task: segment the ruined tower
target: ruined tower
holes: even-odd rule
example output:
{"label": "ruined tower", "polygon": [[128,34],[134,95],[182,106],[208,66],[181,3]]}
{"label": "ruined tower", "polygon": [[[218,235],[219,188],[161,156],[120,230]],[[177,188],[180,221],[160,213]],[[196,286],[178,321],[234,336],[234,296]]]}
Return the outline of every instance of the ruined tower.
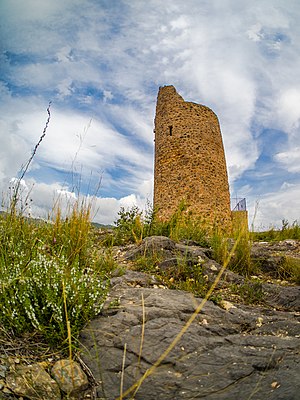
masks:
{"label": "ruined tower", "polygon": [[163,220],[169,219],[178,208],[179,204],[184,201],[192,215],[203,219],[210,225],[217,224],[227,228],[231,226],[230,198],[225,156],[220,128],[217,116],[208,107],[191,102],[187,102],[178,94],[173,86],[160,87],[157,100],[155,123],[155,157],[154,180],[154,208],[157,212],[158,217]]}

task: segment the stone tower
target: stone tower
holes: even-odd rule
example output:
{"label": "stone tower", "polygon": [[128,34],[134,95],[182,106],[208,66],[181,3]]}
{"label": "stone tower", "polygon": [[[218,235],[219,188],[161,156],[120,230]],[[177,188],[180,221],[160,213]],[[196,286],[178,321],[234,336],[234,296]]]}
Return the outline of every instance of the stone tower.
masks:
{"label": "stone tower", "polygon": [[199,217],[207,222],[211,226],[216,223],[227,229],[231,226],[230,196],[225,157],[221,133],[218,119],[214,112],[205,106],[186,101],[178,94],[173,86],[160,87],[157,100],[155,123],[155,157],[154,180],[154,208],[157,212],[158,217],[163,220],[169,219],[178,208],[180,202],[184,201],[192,216]]}

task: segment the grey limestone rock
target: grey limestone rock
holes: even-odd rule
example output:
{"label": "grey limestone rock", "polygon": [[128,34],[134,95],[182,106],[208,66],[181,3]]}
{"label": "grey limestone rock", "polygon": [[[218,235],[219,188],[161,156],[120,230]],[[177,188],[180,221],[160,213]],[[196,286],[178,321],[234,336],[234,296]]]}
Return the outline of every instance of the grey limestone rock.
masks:
{"label": "grey limestone rock", "polygon": [[87,388],[89,384],[86,374],[82,370],[79,364],[73,360],[67,359],[63,359],[56,362],[52,368],[51,373],[53,377],[58,384],[61,390],[65,393],[71,395],[76,393],[81,392]]}
{"label": "grey limestone rock", "polygon": [[[136,400],[160,399],[167,400],[181,399],[238,400],[242,398],[280,400],[299,400],[300,386],[300,314],[294,311],[277,311],[264,308],[236,305],[227,311],[208,301],[181,339],[155,370],[144,380],[134,396]],[[192,316],[201,299],[182,291],[143,287],[137,288],[118,284],[111,291],[110,298],[100,315],[88,324],[81,334],[82,358],[93,373],[97,382],[97,397],[110,400],[120,397],[120,384],[122,379],[124,392],[142,377],[145,372],[151,368]],[[118,299],[117,305],[112,306],[111,299]],[[130,395],[124,395],[122,399],[130,399]],[[125,368],[122,373],[123,359]]]}
{"label": "grey limestone rock", "polygon": [[16,368],[7,374],[6,379],[6,383],[8,387],[14,394],[25,397],[32,400],[57,400],[61,399],[61,396],[59,387],[55,380],[50,377],[50,376],[40,364],[36,363],[31,365],[24,365],[16,367]]}
{"label": "grey limestone rock", "polygon": [[176,248],[175,242],[167,237],[161,236],[152,236],[144,238],[140,245],[130,250],[125,254],[125,258],[129,260],[133,260],[140,256],[145,255],[150,256],[154,254],[160,254],[165,256],[163,257],[167,257],[172,255]]}

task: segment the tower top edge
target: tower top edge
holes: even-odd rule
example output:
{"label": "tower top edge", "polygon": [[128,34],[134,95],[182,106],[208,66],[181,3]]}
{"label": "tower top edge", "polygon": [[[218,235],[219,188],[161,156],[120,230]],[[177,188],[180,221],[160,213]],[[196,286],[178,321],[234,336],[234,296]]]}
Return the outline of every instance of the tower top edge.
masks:
{"label": "tower top edge", "polygon": [[164,91],[172,91],[177,93],[177,91],[175,87],[176,86],[170,85],[166,85],[162,86],[159,86],[159,92]]}
{"label": "tower top edge", "polygon": [[158,95],[159,97],[165,93],[170,93],[174,94],[174,96],[181,100],[186,104],[188,105],[192,105],[203,108],[209,111],[213,114],[218,118],[215,112],[209,107],[203,104],[198,103],[190,101],[185,101],[183,97],[178,93],[174,85],[165,85],[159,87]]}
{"label": "tower top edge", "polygon": [[186,104],[196,105],[195,106],[203,108],[207,110],[213,114],[218,118],[216,113],[209,107],[203,104],[193,102],[185,101]]}

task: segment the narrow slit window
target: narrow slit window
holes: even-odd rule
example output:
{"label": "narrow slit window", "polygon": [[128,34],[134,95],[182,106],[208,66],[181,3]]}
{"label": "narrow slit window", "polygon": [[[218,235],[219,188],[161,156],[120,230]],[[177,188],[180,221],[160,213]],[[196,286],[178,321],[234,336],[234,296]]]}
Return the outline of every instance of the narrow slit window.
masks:
{"label": "narrow slit window", "polygon": [[173,125],[169,126],[169,135],[172,136],[172,134],[173,126],[171,126]]}

